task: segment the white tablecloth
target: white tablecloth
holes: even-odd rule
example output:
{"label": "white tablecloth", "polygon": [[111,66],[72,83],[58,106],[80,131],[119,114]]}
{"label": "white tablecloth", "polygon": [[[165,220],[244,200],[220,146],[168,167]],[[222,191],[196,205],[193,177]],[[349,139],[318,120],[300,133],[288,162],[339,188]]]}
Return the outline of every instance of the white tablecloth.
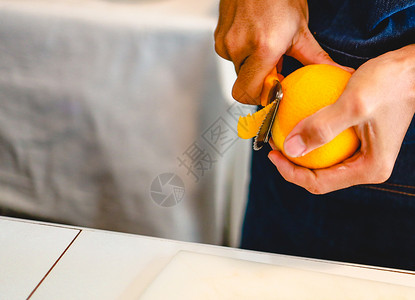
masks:
{"label": "white tablecloth", "polygon": [[78,225],[196,242],[236,245],[247,191],[250,142],[238,140],[235,132],[237,115],[250,109],[234,103],[230,98],[231,85],[234,75],[230,65],[214,54],[213,33],[216,24],[218,0],[112,1],[84,0],[75,1],[37,0],[0,2],[0,213],[17,212],[37,218]]}

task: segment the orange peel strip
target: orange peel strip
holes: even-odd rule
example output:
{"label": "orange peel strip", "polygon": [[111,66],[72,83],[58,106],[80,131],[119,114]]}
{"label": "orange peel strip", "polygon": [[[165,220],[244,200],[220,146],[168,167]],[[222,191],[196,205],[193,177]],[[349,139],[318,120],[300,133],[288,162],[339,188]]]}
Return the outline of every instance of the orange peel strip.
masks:
{"label": "orange peel strip", "polygon": [[253,114],[248,114],[248,115],[244,117],[240,117],[238,122],[237,127],[238,136],[243,139],[250,139],[256,136],[263,121],[270,110],[272,106],[272,103],[262,109],[258,111]]}

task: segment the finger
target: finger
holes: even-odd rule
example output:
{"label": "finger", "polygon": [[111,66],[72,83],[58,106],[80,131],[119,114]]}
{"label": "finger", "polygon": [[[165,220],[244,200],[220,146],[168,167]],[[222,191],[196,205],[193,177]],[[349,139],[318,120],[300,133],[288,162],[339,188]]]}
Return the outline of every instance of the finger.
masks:
{"label": "finger", "polygon": [[281,56],[281,57],[277,64],[277,71],[280,75],[281,74],[283,65],[283,62],[284,56]]}
{"label": "finger", "polygon": [[271,151],[269,154],[269,158],[277,168],[279,172],[286,181],[293,183],[302,187],[314,194],[323,194],[342,189],[359,184],[371,183],[371,179],[367,177],[369,165],[368,161],[365,160],[365,156],[359,152],[349,159],[341,163],[326,169],[312,170],[295,165],[286,158],[278,151]]}
{"label": "finger", "polygon": [[271,147],[273,150],[277,150],[277,147],[276,147],[274,142],[272,138],[272,136],[269,140],[269,143]]}
{"label": "finger", "polygon": [[275,80],[278,79],[277,69],[273,68],[271,72],[267,75],[263,82],[263,84],[260,96],[260,104],[265,107],[267,105],[275,99],[270,99],[270,94],[275,85]]}
{"label": "finger", "polygon": [[324,51],[309,30],[308,26],[304,26],[300,31],[294,41],[291,48],[286,53],[300,61],[303,65],[314,64],[325,64],[334,65],[342,68],[349,72],[353,72],[354,69],[340,65],[334,62],[330,57],[326,51]]}
{"label": "finger", "polygon": [[225,41],[225,37],[233,23],[235,15],[236,6],[235,1],[229,0],[220,0],[218,23],[214,33],[215,45],[215,50],[218,55],[227,60],[231,60],[231,57],[228,52],[226,48]]}
{"label": "finger", "polygon": [[334,104],[327,106],[299,122],[287,136],[284,142],[284,150],[287,155],[291,157],[300,157],[321,146],[329,142],[344,130],[356,125],[361,121],[361,117],[353,112],[348,105],[351,101],[347,97],[342,95]]}
{"label": "finger", "polygon": [[281,50],[275,51],[260,50],[251,54],[240,68],[238,76],[233,87],[232,94],[235,99],[242,103],[249,104],[260,104],[260,95],[262,90],[265,77],[275,68],[283,53]]}
{"label": "finger", "polygon": [[275,95],[271,95],[271,91],[275,88],[276,82],[276,80],[281,81],[284,79],[283,75],[279,74],[278,71],[279,67],[277,63],[277,67],[272,69],[272,70],[266,77],[263,82],[263,85],[260,96],[260,104],[265,107],[267,105],[276,99],[271,98]]}
{"label": "finger", "polygon": [[225,47],[230,58],[234,65],[235,71],[238,76],[241,68],[245,63],[248,58],[253,52],[252,48],[247,45],[245,34],[241,33],[235,32],[235,28],[231,27],[225,38]]}

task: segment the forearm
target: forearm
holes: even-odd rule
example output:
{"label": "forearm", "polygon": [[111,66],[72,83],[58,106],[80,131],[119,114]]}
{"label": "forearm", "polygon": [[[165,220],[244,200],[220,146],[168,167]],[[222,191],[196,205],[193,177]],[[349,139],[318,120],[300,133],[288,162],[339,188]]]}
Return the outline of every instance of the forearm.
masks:
{"label": "forearm", "polygon": [[[408,109],[411,109],[413,114],[415,113],[415,44],[412,44],[391,52],[391,64],[396,62],[397,67],[400,68],[402,76],[400,76],[400,80],[404,81],[402,86],[403,90],[395,92],[399,93],[403,93],[402,97],[403,101],[407,101]],[[396,86],[391,86],[391,88],[396,89]]]}
{"label": "forearm", "polygon": [[408,51],[408,56],[410,61],[408,63],[410,67],[410,72],[409,72],[411,77],[410,82],[411,88],[412,86],[410,97],[411,97],[412,109],[414,114],[415,112],[415,44],[413,44],[406,47],[404,47],[409,49],[405,49],[403,50]]}

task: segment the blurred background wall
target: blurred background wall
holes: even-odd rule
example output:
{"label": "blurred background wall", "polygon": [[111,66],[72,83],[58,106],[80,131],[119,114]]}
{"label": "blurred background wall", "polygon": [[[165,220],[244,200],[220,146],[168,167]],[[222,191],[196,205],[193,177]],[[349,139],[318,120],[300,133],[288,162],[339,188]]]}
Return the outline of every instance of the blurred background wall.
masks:
{"label": "blurred background wall", "polygon": [[237,246],[246,199],[251,143],[239,139],[235,133],[238,115],[250,113],[253,108],[238,104],[229,97],[235,75],[231,64],[219,58],[214,51],[213,34],[217,18],[218,0],[101,1],[97,0],[70,1],[56,0],[0,1],[0,214],[188,241]]}

